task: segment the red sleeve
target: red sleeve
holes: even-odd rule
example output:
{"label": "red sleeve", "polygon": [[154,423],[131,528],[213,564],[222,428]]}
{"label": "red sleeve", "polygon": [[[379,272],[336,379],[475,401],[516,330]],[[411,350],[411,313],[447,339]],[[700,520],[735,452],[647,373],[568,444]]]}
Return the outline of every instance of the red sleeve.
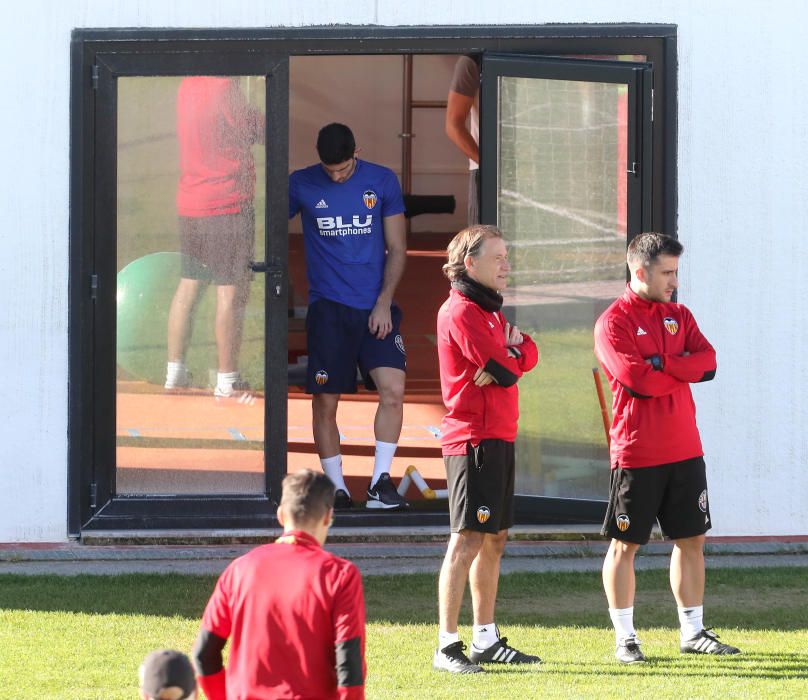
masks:
{"label": "red sleeve", "polygon": [[636,346],[635,338],[630,329],[619,317],[611,316],[598,320],[595,329],[595,350],[599,360],[603,366],[615,379],[635,396],[648,398],[670,394],[682,386],[681,381],[663,372],[653,369],[640,354]]}
{"label": "red sleeve", "polygon": [[685,333],[685,351],[690,354],[685,356],[679,355],[665,355],[663,359],[663,372],[683,382],[695,383],[710,380],[714,377],[717,366],[715,350],[702,334],[693,316],[686,308],[682,306],[682,314]]}
{"label": "red sleeve", "polygon": [[229,639],[231,632],[231,626],[230,589],[232,573],[232,564],[227,567],[218,580],[213,593],[205,609],[202,619],[202,627],[224,639]]}
{"label": "red sleeve", "polygon": [[[492,334],[478,308],[467,304],[459,304],[453,307],[450,335],[463,356],[475,366],[489,371],[492,363],[514,377],[508,385],[515,383],[525,372],[533,368],[538,360],[538,351],[534,342],[525,335],[522,345],[518,346],[521,356],[515,358],[509,351],[505,344],[504,329],[499,328]],[[495,372],[490,372],[503,384]]]}
{"label": "red sleeve", "polygon": [[361,576],[355,565],[347,562],[334,594],[333,620],[336,658],[337,688],[339,700],[364,700],[365,694],[366,663],[365,658],[365,611],[363,590]]}
{"label": "red sleeve", "polygon": [[224,669],[215,674],[204,676],[197,676],[198,685],[203,691],[207,700],[227,700],[226,689],[226,673]]}

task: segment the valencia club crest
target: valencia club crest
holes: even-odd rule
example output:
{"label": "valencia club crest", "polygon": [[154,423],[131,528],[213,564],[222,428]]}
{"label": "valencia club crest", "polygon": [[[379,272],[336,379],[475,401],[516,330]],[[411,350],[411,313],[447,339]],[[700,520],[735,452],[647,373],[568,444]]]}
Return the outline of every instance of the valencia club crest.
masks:
{"label": "valencia club crest", "polygon": [[373,209],[375,206],[378,200],[377,196],[375,192],[371,190],[368,190],[363,193],[363,199],[365,206],[369,209]]}

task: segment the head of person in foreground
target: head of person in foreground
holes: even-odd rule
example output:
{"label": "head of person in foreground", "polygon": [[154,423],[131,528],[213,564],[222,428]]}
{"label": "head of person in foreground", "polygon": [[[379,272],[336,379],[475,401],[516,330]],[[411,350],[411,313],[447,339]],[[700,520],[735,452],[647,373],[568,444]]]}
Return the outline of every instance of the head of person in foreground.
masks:
{"label": "head of person in foreground", "polygon": [[630,243],[627,250],[627,262],[630,274],[630,287],[637,295],[646,300],[660,302],[670,302],[673,294],[678,287],[678,263],[684,249],[680,242],[668,235],[656,233],[642,233],[634,238]]}
{"label": "head of person in foreground", "polygon": [[442,268],[445,275],[453,282],[467,278],[497,292],[501,292],[506,288],[511,268],[508,258],[508,252],[502,231],[493,225],[475,224],[462,230],[452,239],[447,248],[448,261]]}

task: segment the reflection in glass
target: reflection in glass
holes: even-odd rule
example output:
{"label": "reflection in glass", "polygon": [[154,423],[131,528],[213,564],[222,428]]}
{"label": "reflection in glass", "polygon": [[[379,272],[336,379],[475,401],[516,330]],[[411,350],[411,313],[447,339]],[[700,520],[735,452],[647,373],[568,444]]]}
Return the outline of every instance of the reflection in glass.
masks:
{"label": "reflection in glass", "polygon": [[558,497],[604,499],[608,489],[608,450],[591,369],[597,366],[593,351],[592,332],[596,318],[622,291],[625,285],[627,96],[626,85],[542,79],[502,77],[499,84],[498,223],[512,243],[510,254],[513,269],[511,287],[504,300],[516,324],[535,338],[541,350],[540,366],[520,381],[520,434],[517,444],[517,493]]}
{"label": "reflection in glass", "polygon": [[264,277],[253,278],[248,262],[263,258],[265,78],[192,76],[184,78],[166,77],[122,78],[118,79],[117,220],[117,453],[116,494],[155,493],[175,494],[260,493],[264,491],[263,440]]}

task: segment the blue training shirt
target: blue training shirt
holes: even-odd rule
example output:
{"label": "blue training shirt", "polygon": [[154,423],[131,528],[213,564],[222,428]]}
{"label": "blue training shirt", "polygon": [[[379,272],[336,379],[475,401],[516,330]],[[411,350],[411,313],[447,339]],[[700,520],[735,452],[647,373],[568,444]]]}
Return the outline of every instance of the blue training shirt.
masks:
{"label": "blue training shirt", "polygon": [[388,168],[358,159],[354,172],[346,182],[334,183],[319,164],[293,172],[289,180],[289,219],[301,212],[309,290],[309,303],[324,298],[358,309],[371,309],[375,304],[382,286],[386,254],[383,219],[405,211],[400,185],[394,172]]}

